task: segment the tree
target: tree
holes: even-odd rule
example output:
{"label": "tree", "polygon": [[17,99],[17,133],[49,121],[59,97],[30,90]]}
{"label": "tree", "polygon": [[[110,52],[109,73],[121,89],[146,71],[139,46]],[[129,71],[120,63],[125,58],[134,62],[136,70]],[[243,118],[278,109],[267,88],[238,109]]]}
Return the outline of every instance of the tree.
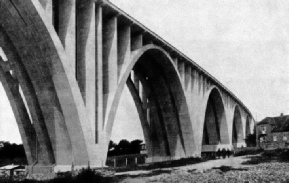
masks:
{"label": "tree", "polygon": [[116,147],[118,145],[116,143],[111,140],[110,140],[108,148],[108,150],[112,150],[111,149]]}
{"label": "tree", "polygon": [[22,144],[19,145],[15,144],[11,144],[8,142],[3,142],[3,147],[0,148],[0,166],[4,166],[5,165],[14,163],[15,164],[27,164],[27,161],[25,152],[24,148]]}
{"label": "tree", "polygon": [[255,147],[256,145],[256,133],[252,133],[254,134],[248,134],[245,140],[246,143],[248,147]]}
{"label": "tree", "polygon": [[[130,142],[128,140],[124,139],[123,139],[117,144],[112,141],[109,142],[108,150],[108,156],[117,156],[124,155],[135,154],[139,154],[140,152],[140,145],[143,141],[138,139]],[[114,146],[114,150],[113,148]]]}
{"label": "tree", "polygon": [[131,154],[139,154],[140,152],[140,145],[143,141],[138,139],[136,140],[131,141],[130,146],[130,150]]}

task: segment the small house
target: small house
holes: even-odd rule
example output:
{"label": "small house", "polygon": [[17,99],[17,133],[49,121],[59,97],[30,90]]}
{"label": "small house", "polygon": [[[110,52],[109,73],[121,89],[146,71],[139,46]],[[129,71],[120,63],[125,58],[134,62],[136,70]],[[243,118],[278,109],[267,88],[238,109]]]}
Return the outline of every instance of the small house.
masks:
{"label": "small house", "polygon": [[289,148],[289,115],[285,115],[281,114],[280,116],[276,117],[267,117],[258,123],[257,123],[256,127],[257,145],[259,147],[267,149],[284,148]]}
{"label": "small house", "polygon": [[25,174],[25,167],[21,165],[15,165],[11,164],[13,165],[8,165],[1,167],[0,168],[0,176],[5,176],[10,177],[14,176],[23,175]]}
{"label": "small house", "polygon": [[141,143],[140,146],[140,154],[147,154],[146,144],[145,143]]}

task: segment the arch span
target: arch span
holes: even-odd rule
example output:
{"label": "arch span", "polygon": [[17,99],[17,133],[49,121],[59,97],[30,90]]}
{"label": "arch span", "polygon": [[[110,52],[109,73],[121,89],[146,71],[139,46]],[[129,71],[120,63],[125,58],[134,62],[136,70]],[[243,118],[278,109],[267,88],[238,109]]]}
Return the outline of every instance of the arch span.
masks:
{"label": "arch span", "polygon": [[202,145],[212,145],[225,144],[229,144],[229,136],[227,122],[225,112],[224,104],[219,90],[215,87],[210,91],[210,92],[209,96],[207,100],[207,104],[205,112],[205,116],[203,130],[203,138]]}
{"label": "arch span", "polygon": [[[126,83],[132,94],[138,110],[145,136],[145,140],[147,144],[149,156],[164,157],[183,157],[192,155],[194,142],[192,129],[186,97],[180,78],[171,58],[164,50],[157,46],[153,45],[146,45],[132,53],[131,59],[121,72],[122,74],[119,81],[111,107],[108,111],[107,117],[105,121],[105,131],[107,135],[107,139],[110,139],[114,119],[122,91]],[[134,83],[131,77],[131,72],[134,71],[134,76],[139,78],[139,83]],[[139,87],[135,86],[141,84],[145,93],[140,93]],[[146,94],[144,99],[142,94]]]}
{"label": "arch span", "polygon": [[15,84],[21,86],[31,114],[34,127],[39,146],[36,158],[30,158],[38,160],[33,163],[35,169],[38,164],[41,169],[45,165],[49,171],[54,170],[63,165],[68,166],[72,164],[79,166],[87,165],[87,162],[91,162],[90,166],[94,165],[96,157],[94,142],[89,122],[87,119],[84,104],[68,57],[56,33],[54,28],[49,22],[39,1],[28,1],[24,3],[14,3],[11,1],[0,1],[0,7],[2,18],[0,18],[0,30],[1,34],[0,39],[1,43],[4,43],[3,49],[7,56],[10,67],[8,71],[12,70],[15,75]]}
{"label": "arch span", "polygon": [[244,139],[243,126],[241,116],[241,111],[239,106],[237,104],[234,109],[234,113],[232,129],[232,141],[233,147],[239,147],[240,145],[240,144],[244,143]]}

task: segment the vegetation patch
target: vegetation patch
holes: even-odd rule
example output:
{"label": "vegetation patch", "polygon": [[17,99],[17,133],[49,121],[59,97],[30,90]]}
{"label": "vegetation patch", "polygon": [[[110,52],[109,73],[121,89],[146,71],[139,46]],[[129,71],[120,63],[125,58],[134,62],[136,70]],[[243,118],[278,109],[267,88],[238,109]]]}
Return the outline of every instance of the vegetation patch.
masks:
{"label": "vegetation patch", "polygon": [[218,167],[214,167],[211,169],[218,169],[222,171],[222,172],[235,171],[246,171],[249,169],[245,168],[234,168],[230,166],[222,166]]}
{"label": "vegetation patch", "polygon": [[238,156],[251,155],[256,155],[264,152],[264,150],[259,148],[242,148],[238,150],[237,150],[234,155],[234,156]]}
{"label": "vegetation patch", "polygon": [[117,178],[115,177],[104,176],[100,173],[88,168],[89,169],[83,169],[76,175],[70,172],[62,173],[57,174],[55,178],[50,180],[38,180],[30,179],[18,180],[14,180],[10,178],[5,179],[1,179],[0,182],[8,183],[20,183],[18,182],[25,183],[40,183],[38,182],[45,183],[97,183],[110,183],[117,182]]}
{"label": "vegetation patch", "polygon": [[111,169],[116,171],[117,172],[133,171],[138,170],[149,170],[163,168],[177,167],[189,165],[204,162],[208,160],[208,159],[199,158],[195,158],[191,157],[193,158],[184,158],[177,160],[168,161],[160,162],[156,162],[143,165],[138,165],[127,167],[111,168]]}
{"label": "vegetation patch", "polygon": [[249,160],[242,163],[244,165],[254,165],[262,163],[271,162],[289,162],[289,150],[287,149],[274,149],[276,150],[271,150],[262,152],[260,155],[261,156],[253,156],[249,157]]}

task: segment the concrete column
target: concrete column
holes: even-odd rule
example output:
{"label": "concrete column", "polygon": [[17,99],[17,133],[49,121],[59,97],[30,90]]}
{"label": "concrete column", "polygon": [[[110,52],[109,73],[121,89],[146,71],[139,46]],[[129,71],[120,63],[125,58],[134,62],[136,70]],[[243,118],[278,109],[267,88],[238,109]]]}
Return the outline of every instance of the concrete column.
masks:
{"label": "concrete column", "polygon": [[142,78],[141,81],[142,88],[142,92],[140,94],[142,102],[143,108],[145,111],[148,107],[148,101],[149,89],[146,87],[148,87],[144,82],[144,78]]}
{"label": "concrete column", "polygon": [[118,44],[118,50],[117,48],[118,54],[118,75],[119,77],[121,73],[121,69],[123,68],[123,65],[127,65],[130,60],[131,44],[131,30],[130,26],[126,25],[122,25],[124,26],[118,26],[118,40],[117,38]]}
{"label": "concrete column", "polygon": [[75,55],[76,47],[76,27],[75,29],[76,23],[76,0],[57,0],[59,1],[54,1],[54,3],[59,3],[58,6],[54,5],[55,6],[59,8],[58,13],[60,14],[56,14],[53,16],[57,16],[58,21],[59,22],[55,22],[56,25],[58,23],[58,25],[54,27],[59,29],[55,31],[57,32],[60,40],[69,58],[71,66],[71,68],[75,74],[76,53]]}
{"label": "concrete column", "polygon": [[138,34],[138,35],[133,36],[131,42],[131,50],[133,51],[142,47],[143,45],[143,38],[142,34]]}
{"label": "concrete column", "polygon": [[96,49],[96,106],[96,123],[95,128],[96,134],[96,143],[98,143],[99,142],[100,130],[101,132],[104,124],[103,113],[104,115],[103,104],[103,26],[102,7],[97,5],[96,10],[96,18],[95,16],[96,22],[96,37],[95,35],[96,41],[96,45],[95,43]]}
{"label": "concrete column", "polygon": [[139,78],[142,84],[145,96],[143,96],[143,109],[147,115],[147,120],[149,120],[149,128],[150,138],[149,140],[145,140],[147,145],[148,155],[151,161],[156,159],[153,157],[160,157],[169,155],[169,151],[166,134],[164,134],[165,132],[164,125],[160,120],[159,112],[155,103],[156,99],[156,95],[151,91],[149,85],[147,81],[143,75],[139,74]]}
{"label": "concrete column", "polygon": [[52,5],[53,7],[52,2],[54,0],[39,0],[40,4],[42,5],[44,10],[45,10],[47,18],[52,23],[53,16]]}
{"label": "concrete column", "polygon": [[205,127],[207,128],[209,144],[211,145],[215,145],[218,144],[219,140],[219,132],[217,126],[217,121],[216,117],[214,113],[215,113],[213,103],[212,104],[209,100],[208,103],[205,116]]}
{"label": "concrete column", "polygon": [[37,158],[36,145],[36,133],[34,128],[30,120],[29,115],[19,91],[19,82],[12,78],[11,74],[8,72],[4,72],[0,66],[0,80],[3,86],[8,98],[13,112],[15,117],[22,141],[25,151],[27,160],[29,165],[33,164]]}
{"label": "concrete column", "polygon": [[181,82],[184,87],[185,81],[185,63],[183,61],[179,61],[178,64],[178,70],[181,78]]}
{"label": "concrete column", "polygon": [[177,58],[173,58],[174,63],[176,68],[178,69],[178,59]]}
{"label": "concrete column", "polygon": [[113,92],[116,90],[117,86],[117,74],[118,70],[117,65],[118,62],[117,57],[117,26],[117,18],[115,17],[111,17],[113,18],[109,18],[105,19],[104,23],[103,32],[103,78],[104,106],[104,115],[106,112],[106,110],[110,108],[111,101],[112,103],[112,98],[109,98],[109,93],[111,93],[111,97],[113,97]]}
{"label": "concrete column", "polygon": [[146,118],[146,116],[143,109],[141,99],[137,90],[131,78],[128,78],[127,82],[126,83],[131,94],[135,103],[135,105],[137,109],[141,123],[141,124],[143,131],[146,144],[147,142],[147,147],[150,148],[151,146],[150,142],[151,140],[150,129],[148,121]]}
{"label": "concrete column", "polygon": [[151,123],[151,112],[149,107],[147,110],[146,108],[146,118],[149,124]]}
{"label": "concrete column", "polygon": [[[186,96],[188,101],[191,101],[192,92],[192,88],[191,86],[192,82],[191,79],[192,81],[191,66],[189,65],[185,65],[185,90]],[[188,105],[190,111],[191,106],[191,102],[188,102]]]}
{"label": "concrete column", "polygon": [[195,88],[196,76],[196,70],[193,70],[193,68],[191,68],[191,92],[193,96],[194,86]]}
{"label": "concrete column", "polygon": [[150,130],[152,135],[151,144],[151,149],[148,149],[148,155],[154,162],[154,160],[159,161],[160,158],[166,157],[170,155],[169,144],[167,134],[165,129],[165,125],[163,121],[161,121],[161,119],[158,106],[156,104],[156,100],[157,100],[155,95],[154,95],[150,97],[151,105],[151,109],[150,107],[151,113],[151,119],[152,121],[150,125]]}
{"label": "concrete column", "polygon": [[95,3],[89,0],[85,1],[78,1],[77,8],[77,28],[76,26],[77,34],[77,78],[78,84],[81,92],[86,109],[88,119],[90,123],[92,131],[94,136],[95,134],[94,130],[96,129],[95,123],[96,117],[95,118],[96,112],[95,114],[96,108],[96,89],[95,91],[96,85],[96,33],[95,26],[96,28],[95,21]]}
{"label": "concrete column", "polygon": [[134,80],[133,81],[137,91],[138,91],[138,95],[139,94],[140,88],[140,83],[139,76],[137,72],[138,71],[135,71],[134,78]]}
{"label": "concrete column", "polygon": [[195,76],[195,83],[196,81],[195,87],[197,92],[197,96],[200,92],[200,84],[199,79],[200,75],[199,77],[199,73],[196,69]]}
{"label": "concrete column", "polygon": [[142,101],[142,95],[144,88],[143,90],[143,86],[141,82],[139,84],[139,95]]}
{"label": "concrete column", "polygon": [[189,90],[191,89],[190,85],[191,87],[191,66],[189,65],[185,65],[185,88],[186,92],[191,92]]}
{"label": "concrete column", "polygon": [[203,87],[204,89],[203,80],[203,76],[200,72],[199,74],[199,80],[198,78],[199,84],[199,90],[200,94],[202,94],[203,97]]}
{"label": "concrete column", "polygon": [[165,128],[168,135],[168,139],[170,150],[170,155],[173,156],[180,157],[184,157],[185,155],[184,143],[182,135],[183,135],[181,131],[179,121],[176,117],[174,113],[174,107],[175,107],[170,99],[171,97],[168,86],[165,83],[162,76],[159,74],[157,70],[154,70],[152,74],[153,74],[154,81],[151,83],[154,90],[157,96],[157,97],[159,108],[162,113],[163,121],[165,124]]}
{"label": "concrete column", "polygon": [[207,79],[205,75],[203,75],[203,83],[202,81],[203,85],[203,95],[205,95],[207,89],[207,85],[206,81]]}

